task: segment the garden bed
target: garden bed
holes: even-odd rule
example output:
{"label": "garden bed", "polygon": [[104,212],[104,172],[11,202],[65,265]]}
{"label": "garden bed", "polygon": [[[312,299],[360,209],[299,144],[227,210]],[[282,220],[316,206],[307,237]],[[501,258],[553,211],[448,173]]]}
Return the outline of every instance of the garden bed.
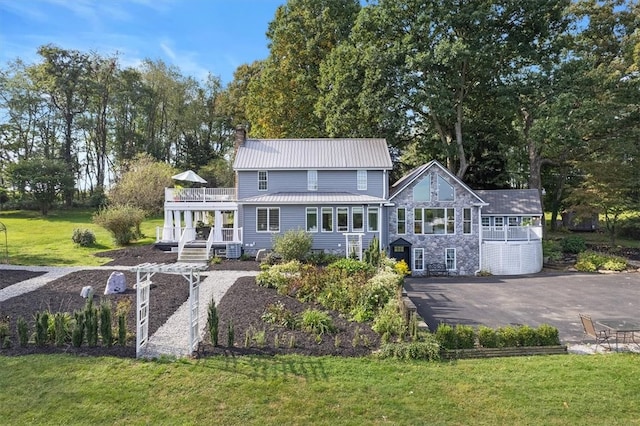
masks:
{"label": "garden bed", "polygon": [[521,356],[544,355],[553,355],[568,354],[567,345],[555,345],[553,346],[539,346],[517,347],[489,348],[458,349],[456,350],[441,350],[440,355],[442,360],[464,359],[483,358],[502,357]]}

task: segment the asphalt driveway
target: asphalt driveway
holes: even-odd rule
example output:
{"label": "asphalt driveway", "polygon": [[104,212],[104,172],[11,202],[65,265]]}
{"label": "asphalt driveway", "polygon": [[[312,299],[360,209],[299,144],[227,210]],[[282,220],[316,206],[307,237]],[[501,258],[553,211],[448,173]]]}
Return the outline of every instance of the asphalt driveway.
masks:
{"label": "asphalt driveway", "polygon": [[420,278],[406,278],[405,288],[408,295],[416,306],[419,314],[433,331],[439,323],[477,325],[493,327],[525,324],[534,327],[544,323],[557,327],[562,343],[576,343],[582,341],[583,332],[578,313],[590,314],[595,321],[605,318],[632,318],[640,320],[640,273],[593,274],[573,273],[544,273],[513,277],[509,276]]}

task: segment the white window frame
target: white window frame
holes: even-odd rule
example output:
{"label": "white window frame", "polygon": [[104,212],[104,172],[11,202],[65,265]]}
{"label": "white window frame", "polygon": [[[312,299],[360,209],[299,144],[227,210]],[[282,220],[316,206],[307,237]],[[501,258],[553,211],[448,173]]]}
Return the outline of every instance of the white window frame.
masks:
{"label": "white window frame", "polygon": [[368,180],[368,175],[367,170],[357,170],[357,190],[361,191],[365,191],[367,190]]}
{"label": "white window frame", "polygon": [[[438,174],[437,179],[438,201],[446,201],[448,202],[455,201],[455,187],[445,179],[445,178]],[[443,187],[445,185],[451,189],[451,198],[444,198],[440,195],[445,191],[441,191],[441,186]]]}
{"label": "white window frame", "polygon": [[[463,234],[467,235],[472,234],[472,216],[473,216],[471,208],[463,208],[462,215],[462,228]],[[466,215],[468,212],[468,218]]]}
{"label": "white window frame", "polygon": [[266,171],[258,171],[257,174],[258,190],[261,191],[267,191],[268,189],[268,172]]}
{"label": "white window frame", "polygon": [[[407,226],[407,211],[405,207],[398,207],[397,210],[397,227],[396,231],[398,235],[404,235],[406,234]],[[400,211],[404,212],[403,213],[403,218],[401,221],[400,216]],[[400,224],[402,224],[403,228],[403,232],[400,231]]]}
{"label": "white window frame", "polygon": [[[339,232],[348,232],[349,230],[349,211],[348,207],[336,207],[336,231]],[[340,216],[343,214],[346,220],[346,225],[342,227],[340,225]]]}
{"label": "white window frame", "polygon": [[[380,211],[378,207],[368,207],[367,210],[367,231],[370,232],[378,232],[380,227],[379,222],[380,215]],[[371,214],[374,213],[375,215],[375,220],[370,220],[372,219]]]}
{"label": "white window frame", "polygon": [[[413,257],[412,262],[413,270],[418,271],[424,271],[425,269],[424,248],[413,248],[413,254],[412,252]],[[417,264],[418,260],[420,260],[420,264]]]}
{"label": "white window frame", "polygon": [[[261,233],[269,233],[280,232],[280,207],[256,207],[256,232]],[[260,214],[258,212],[265,209],[266,213],[266,230],[260,230],[259,223]],[[272,212],[277,211],[277,215],[278,219],[277,229],[271,229]]]}
{"label": "white window frame", "polygon": [[504,218],[500,216],[496,216],[495,218],[494,216],[494,227],[497,229],[502,229],[504,225]]}
{"label": "white window frame", "polygon": [[[439,207],[440,208],[414,208],[414,233],[420,235],[455,235],[455,209]],[[443,221],[444,219],[444,232],[434,232],[435,226],[440,224],[435,221],[431,222],[427,222],[428,211],[436,211],[436,210],[444,212]],[[421,216],[421,219],[416,219],[419,212]],[[432,232],[426,232],[429,228]]]}
{"label": "white window frame", "polygon": [[[364,216],[365,212],[363,207],[352,207],[351,212],[351,221],[352,231],[355,232],[363,232],[364,230],[364,222],[365,218]],[[358,212],[361,216],[361,222],[362,226],[357,228],[356,229],[355,223],[356,225],[355,216]]]}
{"label": "white window frame", "polygon": [[491,225],[491,218],[488,216],[483,216],[481,219],[481,225],[484,227],[490,227]]}
{"label": "white window frame", "polygon": [[316,170],[308,170],[307,173],[307,190],[312,191],[317,191],[318,189],[318,171]]}
{"label": "white window frame", "polygon": [[[334,221],[333,208],[331,207],[322,207],[321,210],[321,215],[320,220],[321,224],[320,229],[321,227],[321,232],[326,233],[334,232]],[[331,222],[330,225],[331,229],[325,230],[325,221],[324,223],[325,212],[329,212],[330,214],[330,218]]]}
{"label": "white window frame", "polygon": [[[419,182],[413,187],[412,194],[414,202],[431,202],[431,177],[427,175],[424,179]],[[421,196],[420,190],[426,189],[426,198]],[[415,196],[417,191],[419,196]]]}
{"label": "white window frame", "polygon": [[445,251],[445,263],[448,271],[453,271],[457,270],[457,256],[456,249],[454,248],[446,248]]}
{"label": "white window frame", "polygon": [[519,219],[518,217],[511,216],[507,218],[508,224],[509,227],[513,227],[520,226]]}
{"label": "white window frame", "polygon": [[[319,232],[318,231],[318,208],[316,207],[306,207],[305,213],[306,227],[306,232],[315,233]],[[315,224],[310,223],[309,220],[309,215],[310,213],[314,215],[315,215]],[[312,225],[311,227],[309,226]]]}

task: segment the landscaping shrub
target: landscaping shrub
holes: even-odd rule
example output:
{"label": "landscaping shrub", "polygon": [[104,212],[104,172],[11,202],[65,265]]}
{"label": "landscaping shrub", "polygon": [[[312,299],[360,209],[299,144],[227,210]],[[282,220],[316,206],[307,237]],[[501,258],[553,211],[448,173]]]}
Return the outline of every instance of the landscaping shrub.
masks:
{"label": "landscaping shrub", "polygon": [[575,266],[577,270],[584,272],[595,272],[599,270],[624,271],[627,267],[627,261],[622,258],[614,256],[602,254],[590,251],[586,251],[579,254],[576,265]]}
{"label": "landscaping shrub", "polygon": [[315,334],[313,335],[319,336],[333,332],[335,328],[332,320],[328,313],[313,309],[307,309],[302,313],[300,323],[303,330]]}
{"label": "landscaping shrub", "polygon": [[560,244],[563,252],[573,254],[578,254],[586,250],[586,244],[585,240],[582,236],[576,235],[572,235],[566,237],[561,240]]}
{"label": "landscaping shrub", "polygon": [[207,324],[210,337],[213,346],[218,346],[218,336],[219,318],[216,305],[214,300],[211,300],[208,306]]}
{"label": "landscaping shrub", "polygon": [[89,297],[85,306],[84,310],[85,324],[86,340],[89,347],[96,347],[98,343],[98,312],[97,308],[93,304],[93,298]]}
{"label": "landscaping shrub", "polygon": [[394,266],[394,270],[398,275],[403,276],[403,277],[411,274],[411,272],[407,264],[404,260],[399,260]]}
{"label": "landscaping shrub", "polygon": [[235,329],[233,323],[234,322],[230,319],[227,325],[227,347],[232,347],[234,346],[235,336]]}
{"label": "landscaping shrub", "polygon": [[445,349],[456,349],[456,341],[455,336],[454,329],[451,325],[444,323],[438,324],[435,334],[435,336],[441,347]]}
{"label": "landscaping shrub", "polygon": [[143,210],[139,208],[123,205],[125,206],[114,206],[102,209],[93,215],[93,222],[98,225],[108,230],[114,238],[115,242],[118,246],[128,245],[131,241],[139,237],[140,231],[139,232],[140,225],[145,218],[145,214]]}
{"label": "landscaping shrub", "polygon": [[384,340],[389,340],[393,336],[403,337],[406,334],[407,326],[403,315],[400,309],[398,299],[394,298],[388,301],[387,303],[373,320],[372,328],[375,332],[384,337]]}
{"label": "landscaping shrub", "polygon": [[73,230],[72,240],[75,244],[82,247],[90,247],[95,244],[96,240],[95,234],[91,230],[87,229],[77,229],[77,228]]}
{"label": "landscaping shrub", "polygon": [[297,328],[298,321],[292,311],[286,308],[283,303],[278,301],[278,302],[270,304],[265,308],[265,312],[261,316],[262,320],[268,323],[284,327],[292,330]]}
{"label": "landscaping shrub", "polygon": [[323,251],[318,251],[316,252],[312,252],[306,256],[306,261],[309,263],[318,266],[326,266],[332,263],[337,261],[343,257],[339,255],[327,253]]}
{"label": "landscaping shrub", "polygon": [[440,346],[436,337],[429,333],[424,334],[417,341],[409,342],[387,343],[382,345],[380,350],[376,353],[379,358],[390,358],[402,360],[418,359],[432,361],[440,359]]}
{"label": "landscaping shrub", "polygon": [[545,239],[542,241],[543,251],[543,257],[549,258],[549,260],[556,261],[562,259],[562,252],[560,244],[557,241]]}
{"label": "landscaping shrub", "polygon": [[496,330],[497,335],[498,339],[498,347],[517,347],[519,342],[519,336],[518,329],[512,326],[504,326],[506,327],[501,327]]}
{"label": "landscaping shrub", "polygon": [[296,230],[289,230],[282,234],[274,234],[273,239],[273,248],[275,252],[281,255],[282,259],[286,262],[294,260],[303,261],[309,253],[311,249],[313,241],[313,237],[308,233],[301,229]]}
{"label": "landscaping shrub", "polygon": [[367,248],[364,253],[364,261],[373,267],[376,268],[380,266],[382,255],[380,248],[378,237],[374,237]]}
{"label": "landscaping shrub", "polygon": [[112,317],[111,312],[111,303],[107,300],[105,300],[101,303],[99,312],[100,318],[100,333],[102,340],[103,345],[110,347],[112,346],[113,340]]}
{"label": "landscaping shrub", "polygon": [[478,336],[478,342],[479,346],[486,348],[498,348],[498,337],[495,329],[489,327],[483,326],[479,326],[477,334]]}
{"label": "landscaping shrub", "polygon": [[47,345],[49,336],[49,330],[48,332],[49,324],[49,316],[48,312],[44,311],[45,312],[36,312],[35,317],[35,328],[36,326],[35,341],[36,345],[43,346]]}
{"label": "landscaping shrub", "polygon": [[85,315],[84,311],[75,311],[74,314],[75,323],[72,332],[72,345],[75,347],[80,347],[84,339],[85,329]]}
{"label": "landscaping shrub", "polygon": [[518,346],[540,346],[538,334],[535,329],[527,325],[523,325],[518,328]]}
{"label": "landscaping shrub", "polygon": [[472,349],[475,345],[476,335],[474,328],[468,325],[457,324],[454,329],[456,339],[457,343],[457,349]]}
{"label": "landscaping shrub", "polygon": [[336,269],[342,271],[347,275],[351,275],[363,272],[370,276],[374,273],[374,268],[370,265],[365,262],[356,259],[348,258],[342,258],[337,261],[330,264],[327,268],[330,270]]}
{"label": "landscaping shrub", "polygon": [[116,316],[118,319],[118,344],[125,347],[127,340],[127,318],[129,313],[131,309],[131,299],[122,299],[117,302],[116,308]]}
{"label": "landscaping shrub", "polygon": [[0,319],[0,344],[2,344],[3,345],[6,339],[9,339],[10,331],[9,323],[9,319],[8,317],[5,319]]}
{"label": "landscaping shrub", "polygon": [[69,339],[71,333],[70,330],[71,318],[68,313],[57,312],[53,316],[53,340],[56,346],[60,347],[64,345]]}
{"label": "landscaping shrub", "polygon": [[402,283],[402,277],[392,272],[384,270],[378,273],[367,281],[358,297],[356,306],[352,313],[353,318],[359,322],[369,321],[373,319],[379,310],[392,298],[396,296]]}
{"label": "landscaping shrub", "polygon": [[256,280],[257,284],[268,288],[274,288],[278,290],[287,286],[290,281],[293,280],[294,276],[300,273],[301,269],[301,262],[294,260],[283,264],[274,265],[264,270],[256,276]]}
{"label": "landscaping shrub", "polygon": [[629,216],[621,218],[617,226],[618,235],[621,237],[631,239],[640,239],[640,216]]}
{"label": "landscaping shrub", "polygon": [[29,329],[28,325],[26,321],[23,317],[18,317],[17,322],[17,329],[19,341],[20,346],[25,347],[27,346],[29,338]]}
{"label": "landscaping shrub", "polygon": [[560,345],[559,333],[557,328],[546,324],[541,324],[536,330],[538,337],[539,344],[542,346],[549,346]]}

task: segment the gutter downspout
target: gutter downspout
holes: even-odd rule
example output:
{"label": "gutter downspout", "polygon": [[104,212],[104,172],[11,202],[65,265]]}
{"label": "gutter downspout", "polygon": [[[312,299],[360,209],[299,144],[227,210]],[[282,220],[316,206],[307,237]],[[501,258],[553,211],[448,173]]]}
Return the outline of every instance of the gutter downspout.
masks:
{"label": "gutter downspout", "polygon": [[478,206],[478,225],[479,233],[478,231],[479,238],[478,236],[479,242],[479,248],[478,252],[479,256],[479,263],[478,265],[479,269],[474,272],[474,276],[479,276],[477,275],[481,272],[482,256],[482,216],[481,209],[482,211],[482,206]]}

